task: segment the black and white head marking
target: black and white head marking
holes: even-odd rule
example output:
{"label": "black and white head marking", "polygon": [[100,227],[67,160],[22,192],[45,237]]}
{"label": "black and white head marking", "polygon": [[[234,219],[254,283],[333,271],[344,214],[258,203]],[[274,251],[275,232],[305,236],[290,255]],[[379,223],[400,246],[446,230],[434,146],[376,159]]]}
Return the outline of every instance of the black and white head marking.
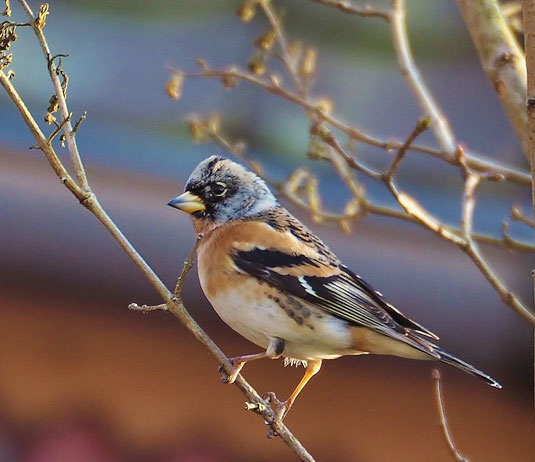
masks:
{"label": "black and white head marking", "polygon": [[185,191],[190,192],[200,197],[205,205],[206,210],[194,213],[195,218],[207,218],[220,223],[224,223],[239,218],[247,218],[270,209],[278,205],[277,200],[262,179],[239,164],[220,156],[211,156],[200,163],[191,174],[186,184]]}

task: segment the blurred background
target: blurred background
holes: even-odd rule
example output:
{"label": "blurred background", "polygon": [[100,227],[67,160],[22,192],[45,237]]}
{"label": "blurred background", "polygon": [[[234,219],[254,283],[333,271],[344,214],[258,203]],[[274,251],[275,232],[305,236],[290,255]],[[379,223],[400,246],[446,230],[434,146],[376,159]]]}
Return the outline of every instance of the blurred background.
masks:
{"label": "blurred background", "polygon": [[[39,151],[27,149],[35,142],[3,91],[0,95],[0,451],[1,462],[244,461],[295,460],[281,441],[265,439],[267,429],[258,417],[243,410],[244,397],[236,388],[220,383],[216,362],[173,317],[160,313],[144,315],[126,310],[130,302],[158,304],[160,299],[103,228],[60,184]],[[70,78],[68,97],[75,120],[86,110],[89,114],[76,137],[94,190],[111,216],[169,287],[173,285],[194,240],[190,218],[165,206],[180,190],[193,167],[206,156],[222,152],[216,145],[191,143],[184,120],[194,114],[221,113],[225,132],[248,143],[251,156],[262,163],[272,177],[283,180],[298,164],[306,164],[319,178],[326,205],[340,210],[349,196],[325,164],[306,160],[308,122],[298,107],[244,84],[226,92],[218,81],[186,80],[181,101],[170,101],[163,91],[169,75],[166,65],[194,71],[197,56],[214,66],[245,65],[254,51],[253,40],[268,27],[262,15],[245,25],[234,15],[239,2],[206,0],[53,1],[45,30],[53,53],[68,53],[63,65]],[[504,387],[500,392],[461,372],[442,366],[444,397],[452,431],[458,447],[472,460],[533,461],[535,431],[532,410],[532,330],[502,302],[469,259],[456,248],[414,225],[371,216],[356,224],[350,236],[333,227],[315,227],[307,217],[288,207],[317,232],[352,267],[408,315],[440,335],[442,346],[494,376]],[[300,397],[285,421],[318,460],[378,461],[451,460],[440,431],[431,372],[433,365],[388,357],[352,357],[327,362]],[[318,48],[319,60],[312,95],[330,97],[342,119],[386,139],[405,139],[421,114],[397,70],[386,24],[379,20],[351,17],[308,1],[278,1],[289,37]],[[488,157],[526,171],[527,165],[509,123],[483,73],[454,1],[408,1],[408,26],[417,63],[462,143]],[[411,151],[400,170],[399,184],[445,222],[458,226],[461,179],[457,168]],[[29,30],[20,29],[13,49],[14,84],[37,119],[42,121],[52,89],[38,44]],[[498,236],[513,203],[530,212],[529,188],[505,183],[484,183],[478,196],[475,230]],[[186,307],[229,356],[259,351],[220,322],[201,292],[193,270],[185,290]],[[531,255],[482,246],[496,272],[528,305],[532,304]],[[292,391],[303,371],[266,360],[248,365],[243,372],[259,392],[274,391],[283,399]],[[358,154],[374,166],[386,165],[388,154],[360,145]],[[372,199],[392,205],[382,186],[363,180]],[[533,237],[530,230],[514,224],[510,234],[527,242]],[[13,1],[14,21],[25,21],[19,7]],[[425,133],[421,141],[434,146],[432,136]]]}

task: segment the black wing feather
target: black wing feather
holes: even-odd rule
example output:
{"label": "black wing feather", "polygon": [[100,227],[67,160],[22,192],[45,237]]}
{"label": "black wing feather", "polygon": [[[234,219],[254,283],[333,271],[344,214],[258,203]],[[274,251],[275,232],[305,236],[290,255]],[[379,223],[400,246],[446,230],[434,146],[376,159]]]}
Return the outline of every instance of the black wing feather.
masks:
{"label": "black wing feather", "polygon": [[321,308],[331,314],[359,326],[367,327],[386,334],[396,334],[400,336],[407,336],[408,330],[435,338],[437,337],[416,323],[407,318],[392,306],[386,303],[378,293],[361,278],[342,265],[331,266],[331,269],[340,269],[339,273],[328,277],[312,276],[296,276],[283,273],[284,268],[293,268],[305,265],[312,265],[316,267],[325,266],[327,262],[318,260],[302,255],[293,255],[271,249],[257,249],[247,251],[241,250],[235,253],[233,258],[236,266],[241,270],[256,277],[281,290]]}

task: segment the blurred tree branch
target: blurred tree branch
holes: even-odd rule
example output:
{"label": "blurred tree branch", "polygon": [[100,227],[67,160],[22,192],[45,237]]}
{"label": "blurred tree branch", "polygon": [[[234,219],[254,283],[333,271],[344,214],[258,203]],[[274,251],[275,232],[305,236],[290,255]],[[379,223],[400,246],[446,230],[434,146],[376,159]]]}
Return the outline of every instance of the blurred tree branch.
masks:
{"label": "blurred tree branch", "polygon": [[[165,303],[149,309],[160,309],[171,312],[219,362],[226,373],[230,373],[232,366],[227,357],[194,320],[184,306],[181,293],[187,273],[192,266],[196,245],[185,263],[174,292],[170,292],[152,269],[132,245],[102,207],[90,187],[75,139],[75,132],[70,123],[72,115],[68,110],[66,99],[66,87],[67,77],[60,64],[54,65],[55,58],[51,54],[43,31],[48,13],[48,4],[42,4],[36,18],[25,0],[18,0],[28,16],[29,21],[41,45],[47,64],[55,92],[51,100],[50,115],[59,109],[63,120],[55,129],[63,131],[76,180],[68,172],[52,145],[53,136],[48,138],[44,135],[6,74],[0,68],[0,82],[11,99],[38,143],[38,147],[43,153],[59,179],[67,188],[106,228],[163,299]],[[235,383],[251,403],[248,403],[270,426],[271,434],[280,436],[290,449],[303,461],[314,461],[312,457],[299,441],[282,422],[276,421],[274,412],[243,377],[239,376]],[[132,304],[129,308],[147,311],[149,307],[142,307]],[[46,117],[51,123],[55,122],[55,117]]]}
{"label": "blurred tree branch", "polygon": [[525,101],[527,93],[526,84],[526,71],[524,55],[507,23],[502,13],[498,0],[457,0],[459,7],[480,59],[482,67],[501,101],[511,123],[527,157],[529,144],[527,115],[525,109]]}
{"label": "blurred tree branch", "polygon": [[[534,217],[535,217],[535,0],[522,0],[523,12],[524,44],[526,56],[527,80],[527,92],[526,109],[528,121],[527,131],[529,144],[529,159],[531,168],[532,180],[532,201]],[[516,217],[533,228],[535,224],[535,220],[531,220],[527,217],[523,215],[520,209],[516,209]],[[534,313],[535,311],[535,270],[532,270],[532,280],[534,291]],[[535,329],[534,331],[534,374],[535,372]],[[535,375],[534,377],[534,397],[535,395]]]}
{"label": "blurred tree branch", "polygon": [[453,440],[449,427],[445,410],[443,396],[442,397],[441,377],[438,369],[433,369],[433,378],[435,382],[435,397],[439,414],[439,420],[444,439],[450,452],[456,461],[461,462],[469,462],[469,459],[463,455],[457,448]]}

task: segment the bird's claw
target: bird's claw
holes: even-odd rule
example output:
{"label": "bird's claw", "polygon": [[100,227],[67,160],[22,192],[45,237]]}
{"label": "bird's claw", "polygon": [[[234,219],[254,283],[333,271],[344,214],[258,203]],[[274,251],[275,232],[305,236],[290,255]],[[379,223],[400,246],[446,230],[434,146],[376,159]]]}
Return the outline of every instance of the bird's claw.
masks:
{"label": "bird's claw", "polygon": [[227,374],[223,365],[219,365],[218,372],[222,373],[221,381],[224,383],[230,384],[234,383],[236,379],[244,364],[244,362],[235,360],[237,358],[228,358],[232,365],[231,373]]}
{"label": "bird's claw", "polygon": [[[262,395],[262,398],[268,402],[275,413],[275,418],[274,422],[281,422],[285,416],[289,409],[288,401],[280,401],[274,392],[267,392]],[[276,432],[271,436],[277,436]]]}

